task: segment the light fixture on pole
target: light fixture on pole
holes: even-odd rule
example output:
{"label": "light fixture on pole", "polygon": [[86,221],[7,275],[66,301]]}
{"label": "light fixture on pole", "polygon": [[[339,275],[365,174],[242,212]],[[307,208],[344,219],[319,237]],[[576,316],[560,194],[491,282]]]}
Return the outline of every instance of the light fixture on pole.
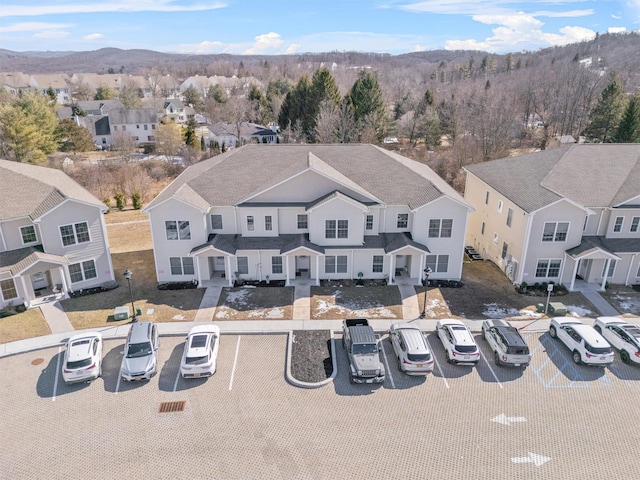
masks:
{"label": "light fixture on pole", "polygon": [[132,322],[137,322],[138,320],[136,313],[133,297],[132,292],[131,284],[132,272],[128,269],[127,268],[123,274],[126,279],[127,279],[129,290],[132,308]]}
{"label": "light fixture on pole", "polygon": [[423,319],[427,316],[426,315],[427,291],[430,273],[432,273],[432,268],[428,267],[424,269],[425,278],[424,282],[425,288],[424,297],[423,308],[419,318]]}

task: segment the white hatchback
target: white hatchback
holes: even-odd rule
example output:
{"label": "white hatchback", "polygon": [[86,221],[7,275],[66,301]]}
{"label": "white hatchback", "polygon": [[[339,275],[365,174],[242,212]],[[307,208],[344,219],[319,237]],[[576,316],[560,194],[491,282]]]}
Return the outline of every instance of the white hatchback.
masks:
{"label": "white hatchback", "polygon": [[615,348],[619,351],[621,359],[624,363],[632,363],[640,364],[640,326],[626,322],[625,319],[617,317],[598,317],[595,322],[594,328]]}
{"label": "white hatchback", "polygon": [[445,349],[446,356],[448,362],[457,364],[474,365],[478,363],[480,359],[480,352],[472,334],[468,327],[462,321],[455,319],[442,319],[437,321],[436,328],[437,334]]}
{"label": "white hatchback", "polygon": [[68,340],[63,362],[62,367],[62,375],[65,383],[70,384],[90,381],[102,376],[102,357],[103,343],[101,334],[96,332],[89,332],[80,334],[73,336]]}
{"label": "white hatchback", "polygon": [[208,324],[210,325],[197,325],[192,328],[186,338],[180,369],[180,372],[183,378],[196,378],[212,376],[216,370],[216,362],[219,345],[220,331],[219,326]]}
{"label": "white hatchback", "polygon": [[583,363],[589,365],[605,366],[612,363],[614,359],[614,354],[611,346],[604,337],[589,325],[585,324],[577,318],[561,317],[554,317],[551,321],[549,329],[549,333],[552,338],[556,338],[562,341],[569,349],[572,353],[573,361],[577,364]]}

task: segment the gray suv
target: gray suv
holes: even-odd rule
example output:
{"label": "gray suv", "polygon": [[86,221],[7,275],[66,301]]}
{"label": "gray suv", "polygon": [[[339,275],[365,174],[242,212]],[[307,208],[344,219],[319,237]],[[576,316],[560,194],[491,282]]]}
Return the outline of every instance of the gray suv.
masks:
{"label": "gray suv", "polygon": [[494,358],[496,365],[500,365],[522,367],[528,366],[531,360],[529,348],[527,344],[517,329],[507,322],[499,319],[482,321],[482,329],[483,337],[488,343],[494,353]]}
{"label": "gray suv", "polygon": [[159,345],[158,332],[156,324],[149,322],[133,323],[126,340],[120,372],[121,377],[127,381],[133,381],[148,380],[156,374],[157,370],[157,352]]}

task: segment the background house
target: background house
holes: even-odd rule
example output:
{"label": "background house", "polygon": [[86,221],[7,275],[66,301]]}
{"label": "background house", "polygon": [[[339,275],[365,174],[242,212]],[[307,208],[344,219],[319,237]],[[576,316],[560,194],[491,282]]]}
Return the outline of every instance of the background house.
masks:
{"label": "background house", "polygon": [[114,280],[113,270],[103,215],[105,205],[59,170],[4,160],[0,160],[0,190],[4,193],[0,199],[0,308],[9,305],[24,304],[31,307],[42,295],[53,294],[64,296],[67,292],[98,286]]}
{"label": "background house", "polygon": [[559,282],[574,290],[576,278],[589,282],[598,282],[603,289],[607,282],[622,284],[640,283],[640,144],[581,144],[467,166],[465,198],[476,210],[469,216],[467,243],[473,245],[486,258],[500,266],[514,283]]}
{"label": "background house", "polygon": [[297,278],[330,279],[385,278],[392,284],[398,276],[408,277],[417,285],[423,280],[425,267],[431,267],[433,278],[460,279],[467,217],[470,207],[461,196],[425,165],[371,145],[253,145],[241,147],[189,167],[144,209],[150,220],[158,282],[196,280],[202,287],[217,281],[232,285],[234,278],[260,280],[284,280],[288,285]]}
{"label": "background house", "polygon": [[215,141],[220,145],[224,145],[228,147],[234,147],[249,143],[266,143],[273,144],[278,142],[277,126],[267,127],[248,122],[242,122],[240,123],[216,123],[208,126],[209,136],[209,141]]}

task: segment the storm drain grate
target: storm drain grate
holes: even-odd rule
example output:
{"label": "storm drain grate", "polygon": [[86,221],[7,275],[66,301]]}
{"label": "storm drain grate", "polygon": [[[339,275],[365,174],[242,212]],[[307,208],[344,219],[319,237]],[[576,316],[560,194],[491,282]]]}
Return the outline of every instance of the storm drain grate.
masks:
{"label": "storm drain grate", "polygon": [[171,402],[162,402],[159,408],[158,413],[168,413],[181,412],[185,410],[186,401],[175,401]]}

